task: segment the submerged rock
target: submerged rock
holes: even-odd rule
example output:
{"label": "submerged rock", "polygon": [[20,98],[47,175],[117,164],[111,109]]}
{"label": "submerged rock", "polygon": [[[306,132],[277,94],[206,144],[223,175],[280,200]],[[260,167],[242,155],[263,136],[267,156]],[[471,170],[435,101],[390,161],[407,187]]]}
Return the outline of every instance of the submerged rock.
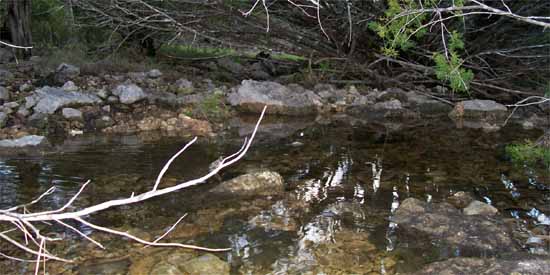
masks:
{"label": "submerged rock", "polygon": [[261,171],[243,175],[242,175],[227,181],[223,182],[209,191],[219,194],[248,195],[265,195],[276,194],[282,192],[284,188],[283,178],[276,172],[270,171]]}
{"label": "submerged rock", "polygon": [[267,105],[267,112],[272,114],[291,115],[297,116],[302,115],[316,114],[322,105],[320,97],[311,91],[304,88],[298,85],[294,85],[284,86],[278,83],[266,81],[262,82],[250,80],[243,80],[241,84],[234,93],[229,94],[228,101],[231,105],[236,107],[245,112],[260,113],[265,105]]}
{"label": "submerged rock", "polygon": [[117,96],[119,97],[121,103],[126,104],[132,104],[136,102],[146,98],[147,96],[143,90],[138,86],[134,84],[122,84],[120,85],[119,85],[114,89],[112,93]]}
{"label": "submerged rock", "polygon": [[180,264],[181,269],[188,274],[201,275],[213,275],[211,274],[221,275],[230,274],[230,267],[228,263],[221,260],[217,257],[211,254],[204,254],[204,255],[197,257]]}
{"label": "submerged rock", "polygon": [[463,213],[466,215],[474,215],[491,216],[495,215],[498,213],[498,209],[488,204],[475,200],[474,200],[465,208],[463,209]]}
{"label": "submerged rock", "polygon": [[463,191],[460,191],[447,198],[447,201],[454,206],[460,209],[464,208],[470,204],[474,199],[470,194]]}
{"label": "submerged rock", "polygon": [[26,97],[26,102],[25,107],[29,109],[34,106],[35,113],[52,114],[60,108],[68,106],[77,105],[96,104],[101,103],[101,99],[95,95],[81,92],[67,92],[61,89],[46,86],[35,91],[33,95]]}
{"label": "submerged rock", "polygon": [[0,147],[6,147],[17,148],[31,146],[37,146],[45,144],[47,142],[45,136],[29,135],[29,136],[25,136],[17,139],[8,139],[0,140]]}
{"label": "submerged rock", "polygon": [[472,216],[465,215],[453,206],[447,203],[429,204],[414,198],[410,198],[405,200],[397,210],[391,220],[398,224],[398,232],[402,237],[403,241],[409,240],[414,243],[419,243],[419,238],[423,237],[428,239],[428,244],[434,242],[453,251],[460,251],[464,256],[477,255],[494,254],[506,251],[509,252],[518,250],[508,228],[501,224],[485,216],[476,215]]}
{"label": "submerged rock", "polygon": [[497,259],[463,258],[461,257],[433,263],[426,266],[420,270],[414,273],[419,275],[424,274],[444,274],[448,275],[477,274],[492,274],[520,274],[524,275],[531,274],[548,274],[550,270],[550,262],[547,258],[523,257],[527,259]]}

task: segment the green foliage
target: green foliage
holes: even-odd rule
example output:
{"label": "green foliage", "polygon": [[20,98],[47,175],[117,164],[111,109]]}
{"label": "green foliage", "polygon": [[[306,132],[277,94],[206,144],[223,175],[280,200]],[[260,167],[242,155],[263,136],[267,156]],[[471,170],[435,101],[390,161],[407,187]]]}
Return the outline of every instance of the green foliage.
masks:
{"label": "green foliage", "polygon": [[459,33],[453,32],[449,40],[449,44],[448,48],[449,58],[446,58],[442,53],[435,53],[433,58],[436,64],[435,71],[438,79],[449,83],[453,91],[463,92],[467,92],[469,88],[469,84],[474,76],[473,71],[462,68],[463,60],[459,57],[458,50],[464,49],[464,44]]}
{"label": "green foliage", "polygon": [[228,48],[220,48],[200,47],[196,47],[184,45],[164,45],[159,49],[159,53],[179,58],[188,59],[214,58],[216,57],[225,56],[236,55],[235,50]]}
{"label": "green foliage", "polygon": [[66,41],[70,40],[73,35],[72,27],[66,17],[63,1],[59,0],[36,0],[32,2],[32,16],[31,20],[33,36],[33,40],[39,45],[43,47],[62,46]]}
{"label": "green foliage", "polygon": [[225,103],[224,95],[222,91],[216,90],[214,92],[206,96],[200,103],[198,107],[201,112],[206,118],[214,120],[218,120],[223,118],[228,115],[229,111]]}
{"label": "green foliage", "polygon": [[[388,7],[383,16],[376,22],[369,23],[369,28],[376,32],[384,41],[384,46],[382,49],[382,53],[387,56],[394,57],[398,56],[400,51],[407,51],[416,45],[413,39],[417,40],[423,37],[428,31],[427,21],[431,13],[426,13],[410,12],[413,10],[418,10],[424,8],[436,8],[439,2],[434,0],[388,0]],[[467,92],[474,75],[472,71],[463,68],[463,64],[464,60],[460,58],[460,51],[464,49],[464,42],[459,32],[453,31],[449,38],[447,49],[447,54],[436,53],[432,56],[435,64],[436,77],[440,80],[448,82],[453,91],[463,92]],[[464,6],[464,0],[454,0],[454,6]]]}
{"label": "green foliage", "polygon": [[412,37],[421,38],[427,31],[425,27],[421,27],[428,18],[428,13],[413,14],[407,15],[402,14],[408,10],[420,9],[419,1],[421,2],[423,7],[430,7],[434,5],[434,0],[424,0],[418,1],[414,0],[388,0],[388,8],[378,22],[373,22],[369,23],[369,28],[377,33],[384,41],[384,46],[381,51],[386,55],[394,57],[398,55],[399,50],[405,51],[416,45],[411,39]]}
{"label": "green foliage", "polygon": [[506,152],[509,157],[513,160],[511,161],[521,164],[525,164],[532,165],[536,163],[541,163],[545,166],[550,168],[550,150],[542,146],[539,146],[529,141],[521,144],[513,144],[506,146]]}

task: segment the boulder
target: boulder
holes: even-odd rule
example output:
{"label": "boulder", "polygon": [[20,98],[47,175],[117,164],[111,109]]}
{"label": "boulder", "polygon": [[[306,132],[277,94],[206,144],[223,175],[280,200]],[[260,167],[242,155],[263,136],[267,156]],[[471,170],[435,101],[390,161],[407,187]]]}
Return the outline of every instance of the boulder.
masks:
{"label": "boulder", "polygon": [[46,86],[35,91],[33,95],[26,97],[26,102],[25,107],[29,109],[34,106],[34,112],[37,113],[52,114],[62,107],[77,105],[84,105],[101,103],[101,99],[95,95],[82,92],[67,92],[61,89]]}
{"label": "boulder", "polygon": [[534,275],[543,274],[548,274],[550,270],[550,261],[546,258],[522,255],[522,259],[507,259],[491,258],[487,259],[483,258],[467,258],[459,257],[429,264],[413,274],[440,274],[451,275],[474,274],[484,275],[495,274],[520,274],[525,275],[530,274]]}
{"label": "boulder", "polygon": [[477,119],[482,119],[486,118],[499,119],[505,118],[508,114],[506,106],[491,100],[468,100],[457,103],[454,108],[449,114],[452,117],[459,117]]}
{"label": "boulder", "polygon": [[218,194],[247,195],[269,195],[282,192],[284,188],[283,178],[278,173],[270,171],[259,171],[254,173],[245,174],[224,182],[209,191]]}
{"label": "boulder", "polygon": [[229,103],[244,112],[257,113],[261,112],[264,106],[267,105],[267,112],[273,114],[290,115],[295,116],[317,114],[322,106],[320,97],[311,91],[304,88],[298,85],[292,85],[284,86],[278,83],[266,81],[262,82],[250,80],[243,80],[241,84],[234,92],[229,94],[228,99]]}
{"label": "boulder", "polygon": [[[453,206],[447,203],[441,203],[429,204],[414,198],[408,198],[402,202],[401,206],[396,211],[391,220],[398,224],[398,231],[401,241],[405,241],[409,240],[413,244],[424,244],[437,243],[441,248],[445,248],[449,251],[460,251],[461,255],[456,256],[490,255],[505,252],[512,252],[518,250],[512,237],[509,228],[502,224],[485,216],[476,215],[472,216],[465,215]],[[426,241],[420,241],[421,237],[427,239]]]}
{"label": "boulder", "polygon": [[47,142],[45,136],[29,135],[16,139],[8,139],[0,140],[0,147],[4,147],[17,148],[31,146],[37,146],[45,144]]}
{"label": "boulder", "polygon": [[62,114],[65,119],[72,120],[82,120],[83,116],[82,112],[80,110],[72,108],[63,108],[62,110]]}
{"label": "boulder", "polygon": [[469,216],[473,215],[492,216],[497,214],[498,213],[498,209],[488,204],[475,200],[467,204],[469,205],[462,210],[464,214]]}
{"label": "boulder", "polygon": [[54,77],[55,82],[63,84],[64,83],[70,80],[74,79],[80,75],[80,69],[76,66],[64,63],[61,63],[57,68],[55,72]]}
{"label": "boulder", "polygon": [[131,84],[123,84],[119,85],[114,89],[112,93],[117,96],[119,97],[121,103],[126,104],[132,104],[138,101],[145,99],[147,96],[143,90],[138,86],[134,84],[130,83]]}

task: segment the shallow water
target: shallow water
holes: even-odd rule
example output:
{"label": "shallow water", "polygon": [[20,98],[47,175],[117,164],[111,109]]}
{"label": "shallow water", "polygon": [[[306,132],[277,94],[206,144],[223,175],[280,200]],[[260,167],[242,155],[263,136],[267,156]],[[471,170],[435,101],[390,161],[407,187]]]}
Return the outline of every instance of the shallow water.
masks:
{"label": "shallow water", "polygon": [[[550,216],[550,203],[548,170],[512,165],[504,154],[504,145],[529,138],[535,140],[542,132],[522,130],[512,125],[498,131],[484,132],[478,129],[459,128],[444,119],[419,123],[360,124],[353,126],[338,122],[311,125],[302,129],[298,127],[275,138],[267,133],[262,134],[244,159],[208,183],[133,206],[122,207],[91,216],[89,220],[98,224],[158,235],[184,214],[188,213],[180,230],[175,230],[170,239],[212,247],[232,247],[231,252],[216,254],[230,263],[232,272],[236,274],[321,274],[325,272],[392,273],[396,271],[412,271],[431,261],[447,257],[444,252],[427,248],[427,245],[399,242],[389,218],[402,201],[409,197],[438,202],[459,191],[471,192],[479,199],[497,207],[505,217],[517,219],[528,229],[541,222],[541,215]],[[147,191],[166,160],[187,141],[181,138],[150,139],[137,136],[109,137],[85,136],[65,142],[60,153],[31,157],[13,157],[0,159],[0,208],[28,201],[55,185],[58,190],[40,202],[35,208],[60,208],[88,178],[94,181],[74,205],[80,207]],[[228,135],[213,141],[203,141],[194,145],[175,162],[167,173],[162,187],[199,176],[208,171],[208,165],[222,155],[228,155],[240,147],[238,135]],[[268,197],[246,198],[214,197],[206,192],[221,181],[260,168],[266,168],[280,173],[285,179],[286,189],[284,193]],[[109,253],[99,254],[99,258],[107,259],[130,249],[124,244],[112,244]],[[72,232],[64,232],[79,242],[84,242]],[[65,252],[70,255],[84,253],[67,248]],[[85,233],[93,233],[92,229],[80,226]],[[79,272],[80,265],[74,265],[71,272]],[[118,266],[123,274],[128,264]]]}

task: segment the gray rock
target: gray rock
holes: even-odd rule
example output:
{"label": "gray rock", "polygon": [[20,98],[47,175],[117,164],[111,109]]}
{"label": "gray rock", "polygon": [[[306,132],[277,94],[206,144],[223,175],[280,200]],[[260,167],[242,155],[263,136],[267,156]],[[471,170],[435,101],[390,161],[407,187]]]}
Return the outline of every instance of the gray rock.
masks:
{"label": "gray rock", "polygon": [[192,89],[193,87],[193,83],[187,79],[181,78],[182,79],[178,79],[175,84],[176,84],[176,87],[180,89]]}
{"label": "gray rock", "polygon": [[142,83],[146,80],[147,76],[147,74],[143,72],[130,72],[129,71],[128,76],[131,80],[136,82],[138,83]]}
{"label": "gray rock", "polygon": [[99,98],[104,99],[105,99],[109,96],[109,92],[105,89],[101,89],[97,91],[96,94]]}
{"label": "gray rock", "polygon": [[44,113],[34,113],[28,118],[27,123],[29,126],[40,129],[45,129],[48,125],[48,115]]}
{"label": "gray rock", "polygon": [[376,103],[373,108],[378,111],[389,110],[398,110],[403,109],[402,102],[396,99],[392,99],[392,100],[381,102]]}
{"label": "gray rock", "polygon": [[26,117],[30,115],[30,113],[29,109],[25,108],[25,106],[20,106],[16,113],[18,116],[22,117]]}
{"label": "gray rock", "polygon": [[68,92],[77,91],[80,89],[75,85],[76,84],[72,81],[66,81],[62,87],[62,89]]}
{"label": "gray rock", "polygon": [[472,216],[465,215],[453,206],[447,203],[441,203],[431,204],[412,198],[407,198],[396,211],[391,220],[398,224],[398,234],[401,241],[410,243],[416,245],[428,245],[434,242],[438,243],[438,247],[442,249],[446,248],[450,251],[461,251],[461,256],[489,255],[499,253],[503,251],[512,252],[518,250],[512,237],[511,231],[506,225],[490,219],[485,216],[476,215]]}
{"label": "gray rock", "polygon": [[267,112],[272,114],[291,115],[297,116],[314,114],[318,113],[322,105],[320,97],[311,91],[305,89],[298,85],[292,85],[284,86],[275,82],[261,82],[250,80],[244,80],[238,88],[236,92],[229,94],[228,101],[231,105],[238,107],[242,111],[246,112],[259,113],[267,104]]}
{"label": "gray rock", "polygon": [[74,120],[81,120],[83,117],[83,115],[81,111],[77,109],[71,108],[63,108],[62,110],[62,114],[65,119]]}
{"label": "gray rock", "polygon": [[76,66],[64,63],[61,63],[57,68],[54,75],[54,80],[58,83],[64,83],[77,77],[80,75],[80,69]]}
{"label": "gray rock", "polygon": [[271,75],[267,72],[266,71],[262,64],[258,62],[255,62],[249,69],[251,78],[255,80],[267,80],[271,78]]}
{"label": "gray rock", "polygon": [[13,80],[14,76],[12,73],[7,70],[3,69],[0,69],[0,85],[5,85]]}
{"label": "gray rock", "polygon": [[93,124],[96,129],[103,129],[114,125],[115,123],[111,117],[106,115],[94,120]]}
{"label": "gray rock", "polygon": [[546,258],[520,254],[509,257],[511,259],[491,258],[466,258],[462,257],[454,258],[443,261],[431,263],[413,274],[421,275],[426,274],[440,274],[451,275],[474,274],[484,275],[503,274],[515,274],[530,275],[549,274],[550,268],[550,261]]}
{"label": "gray rock", "polygon": [[245,174],[224,182],[220,184],[211,190],[210,191],[214,193],[221,194],[244,195],[268,195],[282,192],[284,188],[283,178],[278,173],[270,171],[259,171],[248,174]]}
{"label": "gray rock", "polygon": [[5,125],[7,121],[8,117],[8,115],[6,113],[2,112],[0,112],[0,128],[3,128]]}
{"label": "gray rock", "polygon": [[147,71],[147,76],[150,78],[158,78],[162,76],[162,72],[160,70],[156,69],[153,69],[148,72]]}
{"label": "gray rock", "polygon": [[506,117],[508,113],[506,106],[503,105],[491,100],[469,100],[457,103],[454,108],[449,114],[452,117],[460,117],[477,119],[486,118],[500,119]]}
{"label": "gray rock", "polygon": [[19,107],[21,105],[17,102],[13,101],[14,102],[8,102],[4,103],[3,107],[4,105],[4,107],[14,109]]}
{"label": "gray rock", "polygon": [[473,215],[492,216],[498,213],[498,209],[488,204],[475,200],[470,203],[469,203],[467,207],[463,209],[463,213],[470,216]]}
{"label": "gray rock", "polygon": [[221,260],[217,257],[213,255],[208,253],[198,257],[191,259],[180,265],[180,269],[184,269],[182,270],[187,273],[184,274],[203,275],[214,275],[212,274],[221,275],[230,275],[230,267],[228,263]]}
{"label": "gray rock", "polygon": [[29,146],[37,146],[42,145],[46,142],[46,138],[44,136],[30,135],[29,136],[25,136],[17,139],[10,139],[0,140],[0,147],[6,147],[17,148]]}
{"label": "gray rock", "polygon": [[2,100],[6,101],[10,100],[10,95],[9,91],[5,88],[6,87],[0,86],[0,100]]}
{"label": "gray rock", "polygon": [[14,58],[15,55],[14,54],[11,50],[10,48],[0,47],[0,64],[10,63]]}
{"label": "gray rock", "polygon": [[[52,114],[60,108],[62,107],[74,105],[79,105],[96,104],[101,103],[101,99],[95,95],[81,92],[67,92],[57,88],[52,88],[47,86],[35,91],[34,95],[26,98],[27,101],[25,106],[28,107],[34,105],[34,111],[38,113]],[[33,104],[36,102],[36,105]]]}
{"label": "gray rock", "polygon": [[101,108],[104,112],[110,113],[111,111],[111,107],[110,105],[106,105]]}
{"label": "gray rock", "polygon": [[126,104],[132,104],[138,101],[145,99],[147,96],[143,90],[138,86],[134,84],[122,84],[120,85],[119,85],[114,89],[112,93],[117,96],[119,97],[121,103]]}
{"label": "gray rock", "polygon": [[240,74],[244,71],[244,67],[240,64],[236,62],[229,58],[222,58],[217,61],[218,66],[236,75]]}
{"label": "gray rock", "polygon": [[115,96],[110,96],[107,98],[107,102],[110,103],[117,103],[119,102],[119,98]]}
{"label": "gray rock", "polygon": [[19,91],[22,92],[27,92],[31,90],[32,90],[33,86],[32,85],[28,83],[26,83],[22,84],[19,88]]}

